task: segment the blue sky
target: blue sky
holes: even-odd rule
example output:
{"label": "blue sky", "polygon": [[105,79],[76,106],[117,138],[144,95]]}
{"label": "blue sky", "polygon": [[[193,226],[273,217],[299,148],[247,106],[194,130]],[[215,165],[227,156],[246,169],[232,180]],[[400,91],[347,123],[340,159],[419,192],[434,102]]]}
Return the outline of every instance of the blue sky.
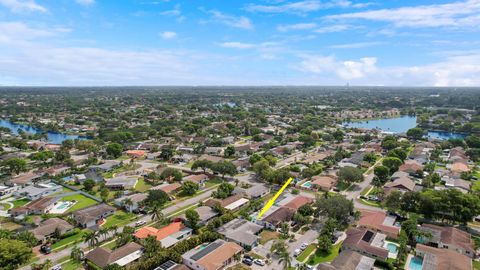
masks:
{"label": "blue sky", "polygon": [[465,86],[480,85],[480,0],[451,1],[369,0],[291,0],[270,0],[250,1],[228,0],[22,0],[0,0],[0,85],[180,85],[345,85],[386,85]]}

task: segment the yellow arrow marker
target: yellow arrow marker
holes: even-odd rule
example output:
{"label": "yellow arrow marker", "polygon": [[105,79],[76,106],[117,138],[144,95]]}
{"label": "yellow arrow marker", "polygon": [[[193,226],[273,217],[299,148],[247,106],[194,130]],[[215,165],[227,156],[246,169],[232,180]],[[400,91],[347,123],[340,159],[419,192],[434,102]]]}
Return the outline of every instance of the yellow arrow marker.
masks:
{"label": "yellow arrow marker", "polygon": [[284,183],[284,184],[280,190],[276,193],[274,197],[269,200],[261,211],[258,215],[256,219],[258,220],[275,202],[276,200],[282,193],[285,189],[291,182],[294,179],[290,178]]}

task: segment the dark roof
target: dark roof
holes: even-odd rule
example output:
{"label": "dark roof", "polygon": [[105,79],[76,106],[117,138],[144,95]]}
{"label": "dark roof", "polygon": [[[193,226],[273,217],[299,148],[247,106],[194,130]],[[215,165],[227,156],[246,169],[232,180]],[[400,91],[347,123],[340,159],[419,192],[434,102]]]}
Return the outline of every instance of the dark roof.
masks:
{"label": "dark roof", "polygon": [[111,211],[115,211],[116,208],[113,207],[103,203],[101,204],[92,206],[74,212],[73,214],[76,220],[81,223],[85,223],[91,220],[97,219],[98,217],[99,216]]}
{"label": "dark roof", "polygon": [[371,254],[377,257],[387,259],[388,257],[388,250],[379,247],[373,246],[370,242],[375,235],[375,233],[367,229],[363,228],[352,228],[346,231],[347,236],[343,243],[343,246],[354,248],[358,250],[364,251],[369,254]]}
{"label": "dark roof", "polygon": [[92,262],[96,265],[102,268],[106,267],[107,265],[135,252],[142,249],[142,246],[134,242],[132,242],[123,246],[112,251],[102,247],[98,247],[86,255],[86,259]]}
{"label": "dark roof", "polygon": [[263,219],[263,221],[268,222],[275,226],[283,222],[291,220],[291,219],[296,211],[296,210],[291,208],[285,207],[281,207],[275,211],[271,214]]}

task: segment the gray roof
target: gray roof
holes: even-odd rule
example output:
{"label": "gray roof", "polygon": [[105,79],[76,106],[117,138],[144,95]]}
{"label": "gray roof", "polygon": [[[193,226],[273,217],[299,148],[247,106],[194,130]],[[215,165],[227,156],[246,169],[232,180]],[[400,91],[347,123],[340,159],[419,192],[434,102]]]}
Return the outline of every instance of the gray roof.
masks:
{"label": "gray roof", "polygon": [[126,189],[133,188],[138,180],[138,177],[136,176],[119,176],[109,179],[105,179],[105,186],[122,186]]}
{"label": "gray roof", "polygon": [[238,243],[245,244],[243,245],[251,246],[255,244],[258,238],[256,234],[261,231],[263,227],[257,224],[244,219],[239,219],[237,218],[225,224],[218,229],[218,232],[223,235],[227,238]]}

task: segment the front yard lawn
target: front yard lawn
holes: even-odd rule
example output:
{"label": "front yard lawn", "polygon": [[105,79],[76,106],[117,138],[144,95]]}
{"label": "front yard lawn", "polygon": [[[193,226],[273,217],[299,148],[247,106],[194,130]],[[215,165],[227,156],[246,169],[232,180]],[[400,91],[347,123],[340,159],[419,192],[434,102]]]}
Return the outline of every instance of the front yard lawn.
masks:
{"label": "front yard lawn", "polygon": [[480,180],[476,180],[478,181],[474,181],[472,187],[472,191],[480,191]]}
{"label": "front yard lawn", "polygon": [[69,261],[61,265],[62,269],[63,270],[75,270],[79,268],[83,269],[83,267],[81,263],[76,262],[72,260]]}
{"label": "front yard lawn", "polygon": [[60,240],[52,245],[51,247],[53,250],[58,249],[64,246],[76,243],[79,243],[83,241],[82,238],[86,231],[84,230],[81,231],[73,235]]}
{"label": "front yard lawn", "polygon": [[133,219],[137,216],[133,213],[126,212],[121,210],[120,210],[113,213],[115,214],[107,218],[105,224],[104,223],[102,227],[107,228],[109,228],[115,225],[119,227],[123,226],[133,221]]}
{"label": "front yard lawn", "polygon": [[310,265],[316,265],[323,262],[330,262],[332,261],[338,256],[340,248],[342,244],[343,243],[339,243],[339,244],[333,246],[329,253],[324,252],[317,249],[309,258],[307,262]]}
{"label": "front yard lawn", "polygon": [[20,199],[13,201],[10,202],[12,203],[14,208],[18,207],[23,206],[30,202],[31,201],[25,198],[21,199]]}
{"label": "front yard lawn", "polygon": [[82,209],[95,204],[98,202],[81,194],[77,193],[77,194],[70,195],[68,196],[62,197],[61,201],[71,201],[75,200],[76,202],[72,207],[67,210],[67,213],[73,212],[77,210]]}
{"label": "front yard lawn", "polygon": [[205,187],[207,188],[211,188],[211,187],[222,183],[223,182],[220,178],[216,177],[215,178],[209,179],[209,180],[205,182]]}
{"label": "front yard lawn", "polygon": [[309,244],[306,249],[297,257],[297,260],[301,262],[304,262],[313,251],[315,251],[316,247],[316,245],[314,244]]}
{"label": "front yard lawn", "polygon": [[151,188],[153,186],[145,182],[144,177],[140,178],[135,186],[135,190],[139,191],[140,192],[145,192]]}
{"label": "front yard lawn", "polygon": [[273,239],[277,239],[279,237],[279,233],[274,231],[265,230],[261,232],[259,236],[260,236],[259,244],[263,245],[269,241]]}

